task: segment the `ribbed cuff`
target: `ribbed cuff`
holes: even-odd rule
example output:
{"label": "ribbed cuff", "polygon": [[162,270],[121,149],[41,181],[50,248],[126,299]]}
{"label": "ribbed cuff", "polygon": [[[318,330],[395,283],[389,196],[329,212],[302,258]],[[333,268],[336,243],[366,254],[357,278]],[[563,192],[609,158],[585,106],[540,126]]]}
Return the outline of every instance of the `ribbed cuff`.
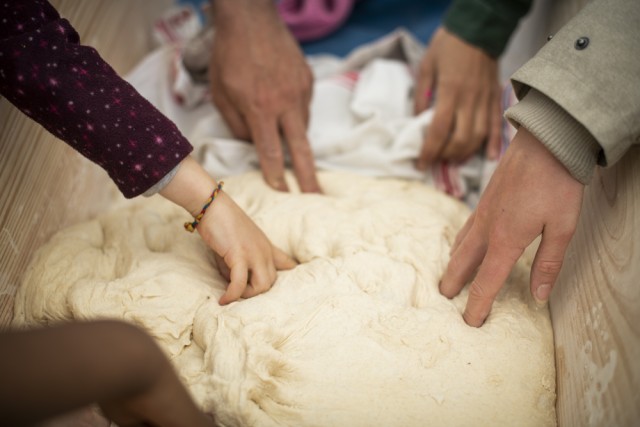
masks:
{"label": "ribbed cuff", "polygon": [[443,23],[444,27],[450,32],[469,43],[482,49],[494,58],[498,57],[502,54],[511,35],[515,29],[521,17],[526,14],[531,4],[531,0],[502,0],[498,1],[474,0],[454,0],[446,14]]}
{"label": "ribbed cuff", "polygon": [[573,177],[585,185],[590,182],[595,169],[597,158],[601,148],[596,139],[581,124],[551,99],[537,90],[531,88],[524,98],[517,104],[506,110],[505,117],[516,127],[522,126],[535,136],[567,169]]}

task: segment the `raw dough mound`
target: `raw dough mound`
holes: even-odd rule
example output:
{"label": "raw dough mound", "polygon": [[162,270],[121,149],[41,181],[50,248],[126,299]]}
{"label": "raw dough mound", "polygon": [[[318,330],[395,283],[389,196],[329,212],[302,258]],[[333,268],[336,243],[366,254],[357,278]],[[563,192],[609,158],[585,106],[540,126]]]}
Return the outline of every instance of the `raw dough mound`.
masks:
{"label": "raw dough mound", "polygon": [[552,333],[547,309],[537,309],[528,294],[528,266],[520,262],[499,296],[485,325],[478,329],[466,326],[461,316],[468,292],[450,301],[438,293],[438,282],[448,260],[449,249],[468,212],[463,205],[423,185],[401,181],[376,179],[333,173],[319,174],[324,195],[280,193],[265,187],[258,172],[226,180],[225,188],[277,245],[301,262],[295,269],[280,273],[274,287],[268,293],[223,307],[217,304],[226,284],[214,267],[212,256],[197,234],[185,233],[182,226],[189,214],[158,197],[133,203],[90,222],[61,231],[36,254],[16,299],[16,322],[21,325],[46,324],[57,320],[114,317],[140,324],[160,342],[199,403],[208,411],[216,411],[219,424],[231,426],[494,426],[499,425],[542,426],[555,425],[555,378]]}

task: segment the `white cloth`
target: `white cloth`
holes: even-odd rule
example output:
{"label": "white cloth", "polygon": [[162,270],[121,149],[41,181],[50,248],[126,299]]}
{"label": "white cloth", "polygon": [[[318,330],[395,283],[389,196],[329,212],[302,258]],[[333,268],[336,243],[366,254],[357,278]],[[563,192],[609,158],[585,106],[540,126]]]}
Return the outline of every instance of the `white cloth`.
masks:
{"label": "white cloth", "polygon": [[[422,181],[465,201],[472,207],[495,167],[495,162],[486,162],[479,154],[462,165],[435,164],[427,173],[417,171],[413,165],[433,115],[430,109],[415,117],[412,110],[412,90],[414,81],[411,69],[419,60],[423,50],[421,44],[403,30],[399,30],[382,39],[357,49],[345,59],[325,55],[307,58],[315,76],[308,136],[318,169],[348,171],[370,176],[389,176]],[[254,145],[234,139],[220,114],[207,99],[205,88],[189,81],[189,76],[179,59],[179,47],[169,46],[152,53],[128,76],[128,80],[153,104],[172,119],[195,147],[194,155],[213,176],[220,177],[234,175],[260,168]],[[508,144],[508,135],[502,143]]]}

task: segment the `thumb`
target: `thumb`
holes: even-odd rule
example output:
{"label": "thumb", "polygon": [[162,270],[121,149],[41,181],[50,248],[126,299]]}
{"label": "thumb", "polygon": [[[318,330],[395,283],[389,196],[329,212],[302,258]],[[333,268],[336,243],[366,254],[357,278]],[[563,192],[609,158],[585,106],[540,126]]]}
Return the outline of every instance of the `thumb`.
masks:
{"label": "thumb", "polygon": [[225,305],[234,301],[235,301],[241,297],[247,285],[248,279],[248,266],[243,262],[238,262],[230,266],[230,279],[231,279],[226,291],[219,300],[219,305]]}
{"label": "thumb", "polygon": [[545,304],[548,300],[553,287],[561,270],[565,253],[571,237],[571,235],[561,234],[553,234],[549,231],[545,231],[542,236],[541,242],[534,259],[531,271],[530,280],[530,287],[532,296],[539,305]]}

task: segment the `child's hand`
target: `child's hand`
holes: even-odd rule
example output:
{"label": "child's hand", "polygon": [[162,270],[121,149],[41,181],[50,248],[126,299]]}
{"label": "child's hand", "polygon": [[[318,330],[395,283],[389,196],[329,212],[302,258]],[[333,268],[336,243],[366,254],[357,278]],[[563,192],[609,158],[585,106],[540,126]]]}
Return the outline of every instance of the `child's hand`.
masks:
{"label": "child's hand", "polygon": [[271,244],[267,237],[230,197],[221,191],[205,214],[197,228],[204,241],[213,249],[218,267],[222,275],[230,282],[226,292],[218,301],[223,305],[234,301],[241,297],[248,298],[267,291],[271,288],[277,277],[276,270],[289,269],[296,267],[296,262],[281,250]]}
{"label": "child's hand", "polygon": [[[205,213],[197,227],[198,231],[203,239],[216,255],[216,262],[220,271],[230,282],[228,289],[220,300],[220,304],[227,304],[241,297],[250,297],[266,291],[271,288],[276,279],[276,270],[293,268],[297,263],[282,251],[272,245],[266,236],[232,199],[221,190]],[[216,186],[215,182],[193,158],[187,157],[182,161],[176,174],[166,187],[161,190],[160,194],[169,200],[183,207],[195,217],[200,211]]]}

